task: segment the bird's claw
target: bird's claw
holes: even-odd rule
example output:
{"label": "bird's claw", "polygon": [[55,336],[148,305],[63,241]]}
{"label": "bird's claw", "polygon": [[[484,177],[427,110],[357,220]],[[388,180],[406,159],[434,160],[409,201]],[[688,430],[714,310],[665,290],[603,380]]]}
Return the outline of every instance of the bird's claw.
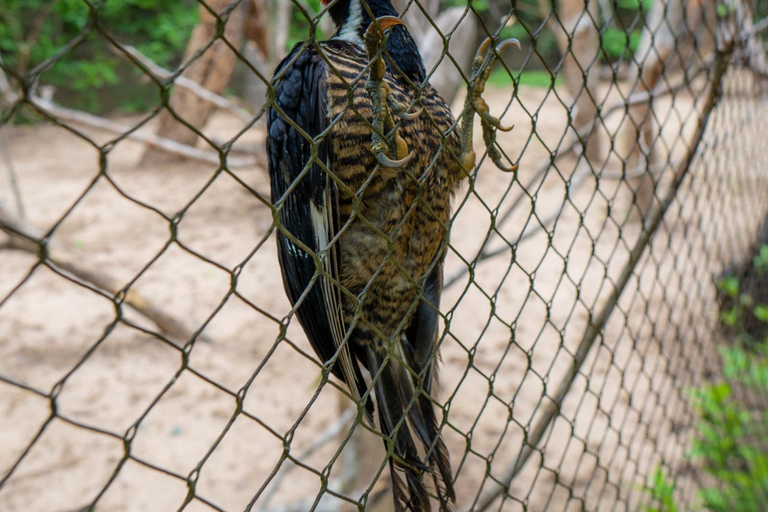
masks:
{"label": "bird's claw", "polygon": [[495,129],[504,132],[511,132],[514,128],[514,124],[507,126],[503,126],[498,118],[492,116],[486,112],[484,113],[480,113],[482,120],[487,123]]}
{"label": "bird's claw", "polygon": [[512,173],[516,172],[519,166],[516,164],[508,165],[503,161],[503,157],[501,152],[494,146],[487,146],[489,158],[493,161],[497,168],[503,172]]}
{"label": "bird's claw", "polygon": [[384,33],[388,29],[393,27],[397,25],[405,25],[405,23],[399,18],[395,16],[382,16],[377,18],[372,22],[369,25],[366,31],[366,34],[373,31],[373,29],[378,29],[380,33]]}
{"label": "bird's claw", "polygon": [[496,46],[496,52],[499,53],[511,46],[515,46],[518,50],[522,50],[521,43],[516,38],[510,38],[503,41]]}
{"label": "bird's claw", "polygon": [[488,105],[482,97],[488,79],[494,65],[499,58],[500,53],[511,46],[521,48],[519,41],[513,38],[502,41],[492,51],[488,51],[492,42],[492,38],[486,38],[480,46],[473,62],[471,78],[468,87],[462,123],[462,155],[460,160],[465,168],[470,161],[474,164],[474,152],[472,146],[472,123],[475,113],[479,115],[483,131],[483,138],[490,158],[499,169],[506,172],[513,172],[517,170],[517,165],[507,165],[503,162],[502,155],[496,145],[496,131],[510,132],[515,126],[503,126],[500,120],[490,114]]}
{"label": "bird's claw", "polygon": [[397,169],[402,167],[408,164],[413,157],[415,153],[412,151],[402,159],[393,160],[383,153],[378,154],[377,159],[380,165],[385,168],[390,169]]}
{"label": "bird's claw", "polygon": [[476,54],[476,58],[479,57],[483,57],[487,51],[492,41],[492,38],[488,37],[481,43],[481,44]]}
{"label": "bird's claw", "polygon": [[416,119],[421,116],[423,112],[423,108],[419,108],[419,109],[415,111],[410,113],[406,112],[402,112],[399,114],[401,118],[405,121],[411,121]]}
{"label": "bird's claw", "polygon": [[384,16],[378,18],[371,23],[364,34],[364,40],[370,64],[368,80],[365,87],[371,99],[373,115],[371,123],[372,127],[372,150],[381,166],[388,169],[397,169],[408,164],[415,154],[408,151],[407,145],[397,132],[392,114],[394,112],[404,121],[412,121],[421,115],[422,109],[408,114],[407,108],[399,103],[392,97],[390,88],[384,81],[386,66],[382,54],[386,41],[386,31],[397,25],[405,25],[401,19],[391,16]]}
{"label": "bird's claw", "polygon": [[[500,42],[495,48],[495,53],[499,54],[511,46],[515,46],[518,50],[522,50],[521,43],[516,38],[510,38]],[[492,41],[491,37],[487,37],[481,44],[476,54],[476,58],[484,58],[485,55]],[[493,58],[498,58],[497,56]]]}

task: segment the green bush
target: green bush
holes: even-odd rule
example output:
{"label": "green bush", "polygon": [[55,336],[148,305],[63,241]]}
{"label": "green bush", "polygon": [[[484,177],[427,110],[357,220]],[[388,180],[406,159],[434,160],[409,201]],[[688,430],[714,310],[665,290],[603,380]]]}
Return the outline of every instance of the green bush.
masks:
{"label": "green bush", "polygon": [[768,394],[768,339],[751,350],[739,345],[721,350],[723,361],[723,381],[707,385],[693,393],[695,409],[698,415],[697,434],[691,454],[692,459],[700,461],[705,472],[713,477],[716,484],[700,489],[699,494],[706,510],[718,512],[757,512],[765,510],[764,504],[768,502],[768,413],[763,402],[758,408],[749,403],[755,400],[763,401]]}
{"label": "green bush", "polygon": [[[757,340],[753,334],[763,332],[768,323],[768,304],[764,303],[765,297],[754,292],[768,289],[768,245],[762,245],[748,267],[740,271],[740,276],[728,275],[718,283],[719,292],[727,299],[721,307],[721,322],[735,333],[736,340],[733,345],[720,349],[722,377],[691,392],[692,405],[697,417],[696,434],[689,457],[709,478],[702,479],[706,484],[698,490],[699,508],[714,512],[759,512],[765,510],[768,502],[768,394],[768,334]],[[647,512],[675,512],[680,509],[674,500],[675,484],[659,467],[644,488],[649,496],[649,504],[643,509]],[[744,324],[746,320],[762,323],[761,328],[746,329]]]}
{"label": "green bush", "polygon": [[[1,0],[0,5],[0,53],[10,74],[22,76],[54,55],[84,32],[91,20],[121,43],[132,45],[163,67],[178,64],[190,34],[198,18],[197,2],[193,0],[106,0],[102,2],[79,0]],[[142,79],[142,73],[124,56],[112,48],[106,39],[93,30],[83,41],[59,58],[55,64],[40,76],[39,84],[56,86],[56,98],[64,103],[93,112],[102,112],[119,107],[124,112],[144,109],[158,102],[157,88]]]}
{"label": "green bush", "polygon": [[642,488],[649,496],[650,503],[643,508],[644,512],[678,512],[679,508],[674,498],[674,494],[676,489],[675,483],[670,478],[663,468],[657,467],[652,474],[650,483]]}

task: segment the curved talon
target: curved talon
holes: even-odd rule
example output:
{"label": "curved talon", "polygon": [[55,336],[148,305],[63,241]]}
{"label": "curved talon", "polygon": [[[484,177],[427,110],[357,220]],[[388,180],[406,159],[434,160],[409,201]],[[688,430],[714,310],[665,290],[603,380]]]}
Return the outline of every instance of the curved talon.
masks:
{"label": "curved talon", "polygon": [[486,83],[493,67],[500,57],[501,52],[513,45],[521,50],[521,45],[517,39],[512,38],[502,41],[489,52],[492,38],[486,38],[480,46],[474,60],[470,82],[467,87],[467,93],[462,122],[462,153],[460,161],[463,168],[468,169],[473,166],[475,159],[475,154],[473,150],[473,137],[472,120],[476,114],[481,118],[483,137],[489,157],[499,169],[505,172],[516,172],[518,168],[517,164],[507,165],[503,160],[503,155],[496,146],[496,131],[510,132],[515,126],[502,126],[501,121],[490,114],[488,105],[482,97]]}
{"label": "curved talon", "polygon": [[393,16],[382,16],[377,18],[376,18],[374,22],[371,22],[366,30],[366,34],[367,33],[371,32],[372,28],[376,26],[379,28],[382,33],[388,29],[396,25],[406,25],[400,18]]}
{"label": "curved talon", "polygon": [[488,155],[495,165],[499,169],[504,172],[515,172],[518,168],[518,164],[513,164],[510,166],[506,165],[503,161],[503,155],[495,145],[495,141],[488,145],[487,144]]}
{"label": "curved talon", "polygon": [[495,129],[504,132],[511,132],[514,128],[514,124],[507,127],[502,125],[500,119],[490,116],[489,115],[490,119],[482,119],[487,122]]}
{"label": "curved talon", "polygon": [[497,45],[495,49],[497,53],[501,53],[504,50],[510,46],[515,46],[518,50],[522,50],[521,44],[518,39],[512,38],[503,41]]}
{"label": "curved talon", "polygon": [[486,52],[488,48],[492,41],[492,38],[488,37],[487,37],[480,46],[476,54],[476,57],[482,57]]}
{"label": "curved talon", "polygon": [[384,154],[379,154],[377,158],[378,161],[381,166],[386,168],[395,169],[402,167],[410,162],[410,161],[414,156],[415,153],[413,151],[405,157],[401,159],[397,160],[393,160],[388,157]]}
{"label": "curved talon", "polygon": [[511,173],[515,172],[517,171],[519,166],[516,164],[509,166],[500,161],[494,161],[494,163],[498,169],[504,172]]}
{"label": "curved talon", "polygon": [[423,112],[423,107],[411,113],[404,112],[400,114],[401,119],[405,121],[411,121],[417,119]]}

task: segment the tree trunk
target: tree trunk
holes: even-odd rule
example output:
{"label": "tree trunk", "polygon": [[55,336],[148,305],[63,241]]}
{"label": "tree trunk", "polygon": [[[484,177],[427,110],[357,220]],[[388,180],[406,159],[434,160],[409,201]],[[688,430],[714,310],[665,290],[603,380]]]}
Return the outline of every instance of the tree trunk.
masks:
{"label": "tree trunk", "polygon": [[[237,57],[222,40],[217,40],[204,53],[183,72],[183,76],[199,84],[206,89],[220,95],[227,85]],[[170,100],[170,108],[189,125],[200,131],[205,125],[214,108],[212,103],[185,88],[175,88]],[[208,10],[200,6],[200,21],[193,31],[184,56],[185,63],[216,36],[217,20]],[[191,146],[195,145],[198,135],[186,125],[178,120],[166,108],[159,116],[158,136]],[[243,9],[239,6],[229,13],[223,36],[237,49],[243,34]],[[178,159],[179,157],[148,147],[141,160],[140,166],[155,165]],[[219,13],[232,3],[232,0],[207,0],[207,5],[213,10]]]}
{"label": "tree trunk", "polygon": [[444,35],[451,33],[451,39],[448,45],[448,51],[456,62],[468,77],[477,48],[475,45],[467,43],[476,41],[478,24],[471,11],[462,19],[465,9],[461,7],[454,7],[439,14],[434,20],[440,34],[430,25],[418,40],[418,46],[428,74],[437,65],[436,69],[430,77],[430,83],[437,91],[449,106],[453,103],[460,88],[465,85],[460,72],[454,63],[447,55],[443,58],[444,43],[441,37],[440,33]]}
{"label": "tree trunk", "polygon": [[[698,29],[702,22],[714,23],[714,3],[703,0],[692,0],[684,7],[682,0],[656,0],[647,16],[646,22],[628,74],[630,92],[650,92],[656,87],[669,64],[683,65],[691,60],[691,51],[699,52],[698,62],[713,44],[710,31]],[[625,143],[626,166],[631,173],[641,172],[636,188],[636,204],[642,213],[646,212],[653,200],[655,185],[649,169],[653,163],[655,138],[659,129],[653,127],[651,110],[654,103],[648,102],[633,106],[628,110],[629,120],[623,124],[628,127],[630,134]],[[689,43],[695,37],[699,39],[693,48]]]}
{"label": "tree trunk", "polygon": [[[248,5],[245,26],[245,37],[248,42],[243,51],[243,55],[250,64],[261,73],[262,77],[246,68],[244,79],[244,100],[252,112],[259,112],[266,102],[269,79],[277,65],[287,54],[287,42],[293,5],[292,0],[248,0]],[[257,123],[262,126],[266,126],[266,116],[262,116]],[[328,21],[329,16],[325,16],[323,20]]]}
{"label": "tree trunk", "polygon": [[596,132],[599,99],[597,89],[600,76],[599,69],[599,57],[598,4],[597,0],[562,0],[557,3],[559,22],[550,17],[549,27],[554,31],[560,52],[565,57],[562,68],[566,81],[566,86],[573,101],[572,105],[571,122],[573,127],[584,139],[584,154],[590,162],[597,163],[600,153],[600,147]]}
{"label": "tree trunk", "polygon": [[[470,11],[464,15],[466,8],[462,7],[449,8],[441,11],[440,0],[421,0],[420,5],[424,10],[406,0],[393,0],[393,4],[400,14],[404,12],[403,19],[408,26],[409,31],[416,42],[429,77],[429,81],[449,106],[453,104],[459,89],[466,85],[456,65],[469,77],[473,59],[478,48],[478,21],[474,12]],[[447,56],[442,57],[445,44],[443,38],[450,35],[448,50],[455,63]]]}
{"label": "tree trunk", "polygon": [[[628,75],[631,92],[650,91],[656,86],[664,70],[664,65],[675,48],[677,32],[683,20],[683,8],[681,0],[656,0],[648,14]],[[629,127],[630,135],[627,141],[628,146],[627,157],[627,167],[634,171],[649,166],[652,158],[652,124],[650,116],[651,102],[635,105],[629,109],[629,122],[625,124]],[[645,184],[641,184],[639,190],[645,188]]]}

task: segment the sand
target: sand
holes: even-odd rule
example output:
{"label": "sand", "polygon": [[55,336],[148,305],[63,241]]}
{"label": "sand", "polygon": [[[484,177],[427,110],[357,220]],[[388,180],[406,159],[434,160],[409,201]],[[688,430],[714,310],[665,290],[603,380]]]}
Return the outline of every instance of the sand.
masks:
{"label": "sand", "polygon": [[[284,434],[295,426],[289,452],[298,454],[335,421],[346,401],[332,385],[316,393],[320,372],[299,325],[292,321],[280,342],[280,323],[289,310],[277,264],[266,172],[258,167],[231,171],[251,190],[213,165],[185,162],[154,168],[137,168],[143,146],[125,139],[110,150],[100,171],[98,149],[78,135],[57,126],[9,126],[10,147],[31,224],[54,232],[53,241],[75,254],[79,262],[133,286],[148,298],[209,336],[212,342],[196,342],[188,355],[145,331],[157,328],[126,306],[117,315],[114,301],[18,252],[0,251],[0,377],[49,395],[55,389],[56,417],[49,398],[0,380],[0,478],[13,472],[0,488],[0,510],[7,512],[65,512],[96,501],[99,512],[244,510],[281,462]],[[459,193],[446,273],[450,277],[474,257],[492,222],[522,193],[520,208],[497,230],[507,241],[531,233],[520,245],[478,265],[472,284],[466,274],[444,292],[442,310],[452,316],[442,351],[440,402],[450,402],[445,436],[454,465],[460,510],[469,508],[490,473],[499,478],[521,448],[525,431],[572,361],[591,312],[601,307],[641,230],[629,182],[589,175],[564,201],[567,180],[582,168],[572,155],[559,160],[540,183],[524,189],[542,159],[559,148],[567,121],[562,92],[523,88],[503,119],[516,124],[514,132],[500,135],[500,145],[513,157],[523,154],[517,178],[484,163],[473,186]],[[716,214],[743,204],[734,196],[750,193],[750,187],[723,187],[716,163],[730,159],[728,151],[713,149],[710,162],[701,165],[673,208],[577,378],[558,419],[511,488],[507,499],[492,510],[517,511],[635,510],[645,495],[640,489],[659,462],[679,472],[683,497],[691,495],[684,455],[691,433],[686,388],[702,378],[717,313],[711,281],[719,262],[745,248],[749,236],[723,245],[724,229]],[[273,508],[314,498],[321,486],[320,473],[340,445],[337,437],[302,461],[312,469],[295,469],[272,497]],[[660,161],[680,159],[693,125],[690,95],[680,94],[674,104],[658,102],[666,142]],[[239,131],[239,120],[219,112],[205,131],[223,141]],[[492,90],[488,96],[494,112],[509,104],[510,91]],[[240,140],[243,147],[263,144],[263,131],[255,127]],[[604,176],[621,172],[618,148],[606,161]],[[620,114],[599,130],[603,143],[619,129]],[[170,219],[181,212],[177,241],[170,243]],[[100,143],[111,139],[105,132],[81,131]],[[559,212],[556,223],[536,232],[552,212]],[[241,414],[235,396],[246,385]],[[196,497],[185,506],[190,478]],[[233,295],[231,270],[241,266]],[[537,112],[535,135],[527,112]],[[0,200],[12,205],[5,183]],[[744,113],[753,125],[766,122]],[[504,247],[497,235],[489,247]],[[719,250],[716,259],[701,254]]]}

